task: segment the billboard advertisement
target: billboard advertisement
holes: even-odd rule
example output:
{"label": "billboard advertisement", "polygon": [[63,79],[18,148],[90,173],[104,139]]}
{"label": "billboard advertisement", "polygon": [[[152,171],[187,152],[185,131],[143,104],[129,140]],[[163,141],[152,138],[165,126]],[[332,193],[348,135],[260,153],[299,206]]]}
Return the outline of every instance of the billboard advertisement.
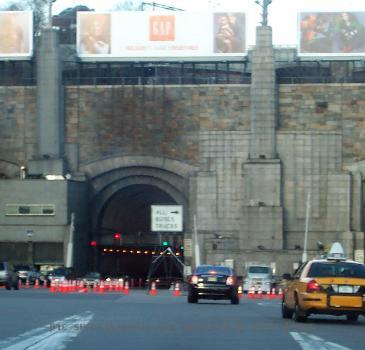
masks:
{"label": "billboard advertisement", "polygon": [[23,59],[32,57],[33,47],[33,16],[31,11],[5,11],[0,13],[0,59],[10,60],[15,59]]}
{"label": "billboard advertisement", "polygon": [[299,55],[306,56],[361,56],[365,55],[365,12],[300,12],[298,16],[299,46],[298,51]]}
{"label": "billboard advertisement", "polygon": [[115,59],[120,60],[187,59],[199,60],[206,58],[211,59],[215,57],[228,59],[231,57],[236,59],[246,54],[246,18],[244,13],[240,12],[201,13],[177,12],[114,12],[110,13],[78,12],[77,25],[77,51],[80,58],[87,60],[106,60]]}

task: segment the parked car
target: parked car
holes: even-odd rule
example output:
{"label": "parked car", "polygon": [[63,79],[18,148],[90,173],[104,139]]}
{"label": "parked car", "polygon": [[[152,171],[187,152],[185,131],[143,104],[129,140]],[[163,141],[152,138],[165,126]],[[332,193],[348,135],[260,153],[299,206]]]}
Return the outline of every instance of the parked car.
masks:
{"label": "parked car", "polygon": [[225,266],[209,265],[202,265],[197,267],[193,274],[188,279],[188,303],[197,303],[199,299],[214,299],[212,300],[226,299],[230,300],[232,304],[239,304],[238,287],[237,277],[233,269]]}
{"label": "parked car", "polygon": [[17,274],[14,270],[14,268],[12,264],[8,262],[0,262],[0,285],[5,285],[6,289],[9,290],[12,288],[16,290],[18,289],[18,278]]}
{"label": "parked car", "polygon": [[15,270],[18,274],[19,279],[24,283],[29,279],[29,283],[34,284],[37,278],[39,280],[41,276],[40,272],[33,266],[25,265],[14,265]]}
{"label": "parked car", "polygon": [[98,272],[89,272],[81,279],[84,283],[86,286],[95,287],[95,285],[99,284],[101,280],[101,274]]}
{"label": "parked car", "polygon": [[345,315],[348,321],[352,322],[357,321],[359,315],[365,316],[365,306],[364,302],[365,288],[365,265],[357,262],[346,259],[342,246],[336,242],[332,247],[326,258],[317,258],[305,263],[295,272],[294,276],[286,275],[284,276],[287,280],[282,303],[282,317],[286,319],[294,318],[295,322],[304,322],[310,314]]}
{"label": "parked car", "polygon": [[64,267],[60,267],[55,269],[47,276],[47,284],[50,285],[52,281],[56,281],[61,282],[67,280],[75,279],[76,277],[74,272],[73,269]]}

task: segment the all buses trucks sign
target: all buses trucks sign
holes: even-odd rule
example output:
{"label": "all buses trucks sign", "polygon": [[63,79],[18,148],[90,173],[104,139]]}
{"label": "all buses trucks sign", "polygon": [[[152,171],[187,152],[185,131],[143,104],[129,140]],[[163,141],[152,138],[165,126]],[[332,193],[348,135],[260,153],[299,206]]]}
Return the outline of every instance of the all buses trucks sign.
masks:
{"label": "all buses trucks sign", "polygon": [[182,206],[178,205],[151,205],[151,231],[156,232],[182,232],[183,228],[183,210]]}

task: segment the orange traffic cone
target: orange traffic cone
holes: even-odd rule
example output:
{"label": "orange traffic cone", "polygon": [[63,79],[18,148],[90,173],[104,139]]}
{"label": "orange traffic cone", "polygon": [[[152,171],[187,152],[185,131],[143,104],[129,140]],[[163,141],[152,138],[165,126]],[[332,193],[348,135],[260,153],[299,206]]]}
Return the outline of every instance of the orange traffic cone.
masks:
{"label": "orange traffic cone", "polygon": [[271,293],[269,288],[266,293],[266,298],[267,300],[271,299]]}
{"label": "orange traffic cone", "polygon": [[124,288],[124,280],[122,279],[121,278],[118,282],[117,291],[122,292],[123,292]]}
{"label": "orange traffic cone", "polygon": [[152,296],[156,296],[157,295],[156,282],[152,282],[150,292],[149,290],[149,294]]}
{"label": "orange traffic cone", "polygon": [[239,285],[238,288],[238,296],[240,299],[243,298],[243,290],[242,285]]}
{"label": "orange traffic cone", "polygon": [[21,289],[22,287],[22,281],[19,277],[18,282],[18,289]]}
{"label": "orange traffic cone", "polygon": [[39,287],[39,281],[38,277],[35,281],[34,287],[35,289],[39,289],[40,285]]}
{"label": "orange traffic cone", "polygon": [[271,293],[271,299],[274,299],[276,295],[276,291],[275,288],[272,288]]}
{"label": "orange traffic cone", "polygon": [[248,298],[250,299],[254,299],[255,294],[255,290],[254,287],[250,287],[248,293]]}
{"label": "orange traffic cone", "polygon": [[173,295],[177,297],[180,296],[181,296],[180,285],[178,282],[175,284],[174,292],[173,290]]}
{"label": "orange traffic cone", "polygon": [[25,285],[28,290],[30,287],[30,282],[28,277],[26,280],[26,284]]}
{"label": "orange traffic cone", "polygon": [[262,299],[262,288],[260,287],[258,287],[258,291],[256,297],[258,299]]}
{"label": "orange traffic cone", "polygon": [[51,293],[55,293],[57,290],[55,284],[54,280],[53,282],[52,280],[50,286],[50,291]]}
{"label": "orange traffic cone", "polygon": [[127,295],[129,294],[129,284],[128,280],[126,280],[124,285],[123,292],[126,296]]}
{"label": "orange traffic cone", "polygon": [[99,290],[99,294],[104,294],[104,290],[105,286],[104,285],[104,281],[101,281],[100,283]]}
{"label": "orange traffic cone", "polygon": [[281,288],[279,288],[278,294],[278,298],[281,299],[283,299],[283,293]]}

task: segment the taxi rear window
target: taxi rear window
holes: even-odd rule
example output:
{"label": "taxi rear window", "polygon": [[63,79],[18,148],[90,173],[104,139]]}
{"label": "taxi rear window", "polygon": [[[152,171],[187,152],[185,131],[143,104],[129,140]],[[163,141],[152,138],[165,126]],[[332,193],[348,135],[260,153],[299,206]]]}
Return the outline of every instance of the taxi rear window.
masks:
{"label": "taxi rear window", "polygon": [[359,278],[365,278],[365,265],[350,263],[344,263],[339,262],[333,263],[326,263],[314,263],[312,264],[308,273],[308,277],[338,277]]}

